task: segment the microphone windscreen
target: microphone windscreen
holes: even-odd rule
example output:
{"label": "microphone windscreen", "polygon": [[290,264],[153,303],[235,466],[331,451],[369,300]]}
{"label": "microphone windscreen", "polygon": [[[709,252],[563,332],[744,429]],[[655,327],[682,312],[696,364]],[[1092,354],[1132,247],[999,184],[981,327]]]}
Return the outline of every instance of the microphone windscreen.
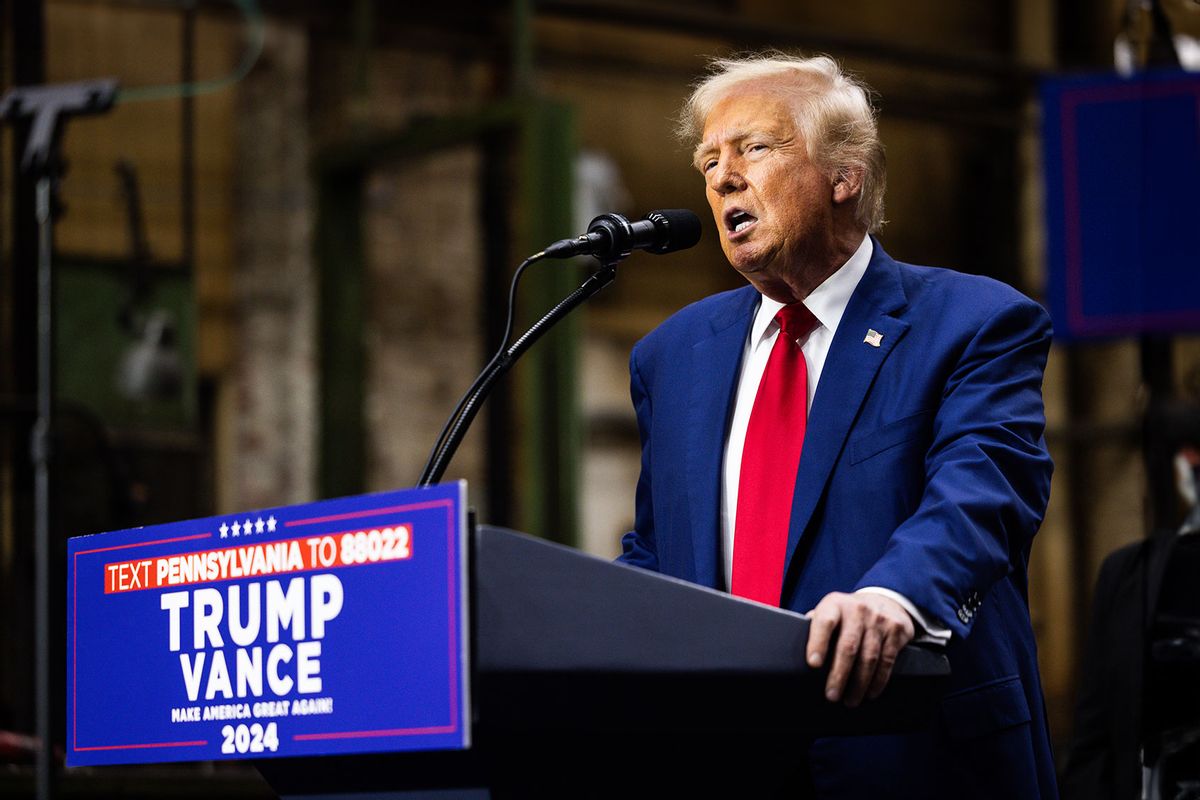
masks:
{"label": "microphone windscreen", "polygon": [[654,211],[647,215],[647,219],[651,220],[659,234],[659,245],[651,249],[657,253],[667,253],[692,247],[697,244],[701,236],[701,222],[697,215],[688,209],[663,209]]}

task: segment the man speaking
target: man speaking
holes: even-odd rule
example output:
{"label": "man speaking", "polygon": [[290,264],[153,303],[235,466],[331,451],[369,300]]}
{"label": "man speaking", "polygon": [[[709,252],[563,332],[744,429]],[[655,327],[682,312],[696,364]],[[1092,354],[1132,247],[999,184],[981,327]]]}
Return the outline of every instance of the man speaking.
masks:
{"label": "man speaking", "polygon": [[899,649],[915,637],[944,643],[954,675],[930,727],[909,734],[817,739],[806,754],[817,797],[1045,798],[1057,796],[1026,592],[1029,547],[1047,506],[1052,464],[1043,442],[1042,376],[1052,331],[1043,308],[995,280],[894,262],[871,235],[883,224],[884,157],[868,92],[830,59],[769,55],[719,61],[685,104],[681,129],[693,151],[726,257],[751,285],[699,301],[669,319],[634,347],[630,380],[642,442],[642,470],[637,491],[635,529],[624,537],[621,561],[811,615],[808,664],[829,667],[826,698],[854,706],[883,692]]}

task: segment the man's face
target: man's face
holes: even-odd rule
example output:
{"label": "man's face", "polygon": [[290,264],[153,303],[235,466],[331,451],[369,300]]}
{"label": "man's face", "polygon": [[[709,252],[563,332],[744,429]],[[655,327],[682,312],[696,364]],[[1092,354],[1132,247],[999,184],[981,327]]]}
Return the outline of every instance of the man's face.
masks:
{"label": "man's face", "polygon": [[828,255],[834,248],[834,191],[831,180],[811,162],[791,108],[783,96],[769,88],[750,86],[736,89],[715,106],[706,119],[701,143],[695,153],[695,164],[706,180],[706,194],[720,235],[722,247],[731,265],[765,294],[790,303],[801,299],[828,275]]}

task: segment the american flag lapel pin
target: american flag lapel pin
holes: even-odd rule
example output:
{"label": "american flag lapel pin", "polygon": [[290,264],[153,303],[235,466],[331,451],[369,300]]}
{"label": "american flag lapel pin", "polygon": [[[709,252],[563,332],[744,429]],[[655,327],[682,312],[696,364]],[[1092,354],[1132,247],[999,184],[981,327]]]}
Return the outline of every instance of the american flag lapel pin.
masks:
{"label": "american flag lapel pin", "polygon": [[873,329],[869,329],[863,341],[865,343],[877,348],[881,346],[883,335],[879,332]]}

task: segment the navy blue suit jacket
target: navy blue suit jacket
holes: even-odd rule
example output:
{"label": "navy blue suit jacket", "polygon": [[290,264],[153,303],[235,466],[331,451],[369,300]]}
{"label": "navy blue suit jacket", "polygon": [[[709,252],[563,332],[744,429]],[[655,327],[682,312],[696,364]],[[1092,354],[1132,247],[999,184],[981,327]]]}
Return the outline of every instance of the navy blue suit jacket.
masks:
{"label": "navy blue suit jacket", "polygon": [[[1048,500],[1052,464],[1043,441],[1042,377],[1052,332],[1045,310],[1004,284],[985,278],[895,262],[876,242],[872,259],[838,326],[812,404],[795,486],[781,607],[807,613],[829,592],[877,586],[895,590],[951,629],[952,684],[930,729],[904,735],[818,739],[808,753],[814,781],[820,797],[1055,797],[1056,789],[1027,600],[1027,559]],[[624,536],[622,561],[712,587],[723,588],[719,522],[722,455],[742,354],[760,295],[749,286],[707,298],[680,311],[637,344],[631,358],[632,394],[642,438],[642,470],[637,491],[635,530]],[[882,334],[878,348],[863,341],[869,329]]]}

